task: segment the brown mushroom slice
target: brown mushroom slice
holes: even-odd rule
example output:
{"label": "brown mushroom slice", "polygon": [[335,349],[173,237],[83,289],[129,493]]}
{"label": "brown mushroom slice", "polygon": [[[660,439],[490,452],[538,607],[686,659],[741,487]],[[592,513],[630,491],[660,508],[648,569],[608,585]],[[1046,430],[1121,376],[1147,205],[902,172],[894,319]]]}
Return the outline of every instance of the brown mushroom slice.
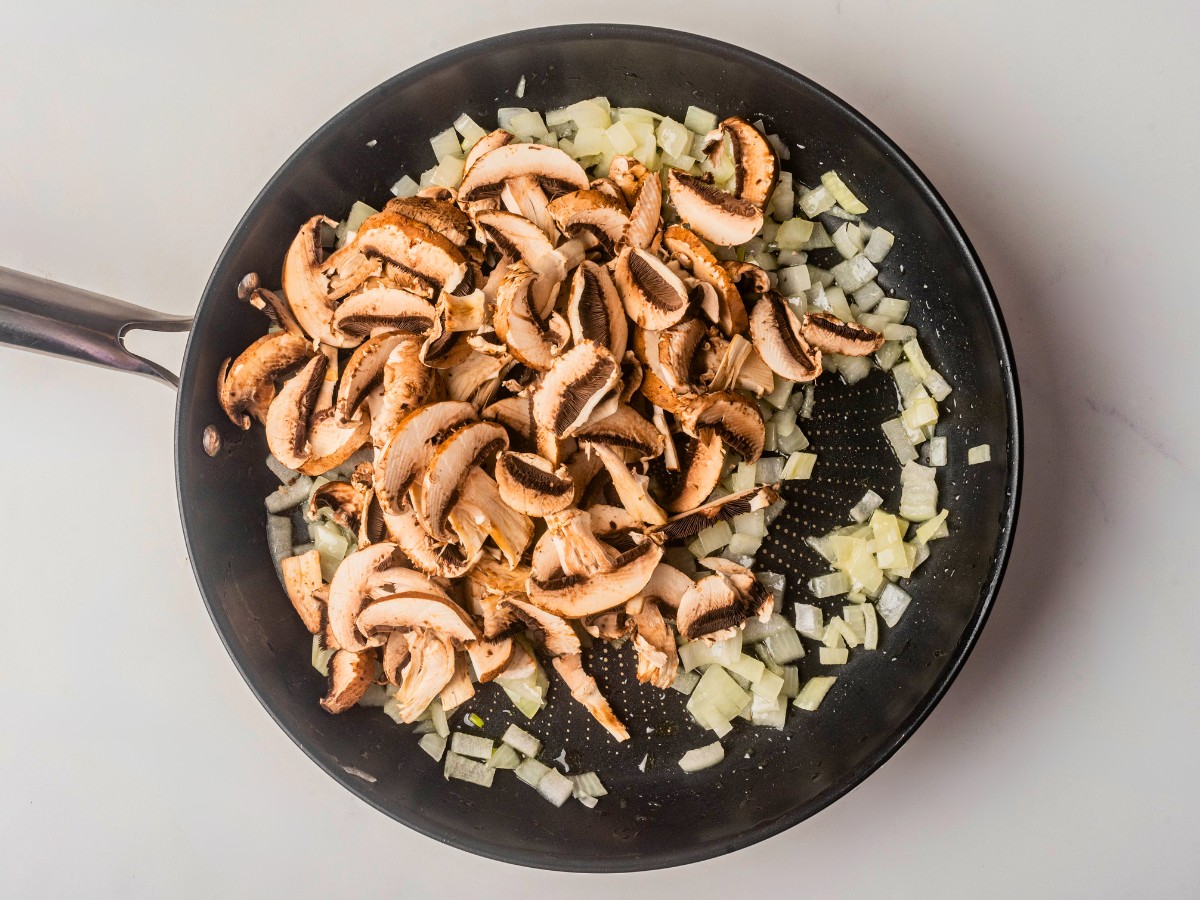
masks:
{"label": "brown mushroom slice", "polygon": [[543,517],[562,510],[572,503],[574,496],[574,483],[565,466],[554,467],[549,461],[535,454],[506,451],[497,456],[495,473],[500,495],[506,505],[529,516]]}
{"label": "brown mushroom slice", "polygon": [[249,272],[239,283],[237,290],[237,297],[265,314],[273,324],[307,342],[308,338],[299,324],[286,300],[277,293],[261,287],[259,276],[254,272]]}
{"label": "brown mushroom slice", "polygon": [[629,470],[622,457],[609,447],[603,444],[594,444],[591,449],[598,455],[609,474],[622,504],[630,513],[649,525],[664,525],[667,520],[667,515],[649,495],[644,484]]}
{"label": "brown mushroom slice", "polygon": [[458,501],[463,485],[472,469],[508,446],[508,433],[502,426],[491,422],[475,422],[461,427],[451,434],[437,447],[428,464],[421,482],[420,500],[415,505],[424,525],[433,537],[445,541],[453,540],[453,535],[448,526],[448,518],[451,510]]}
{"label": "brown mushroom slice", "polygon": [[661,223],[662,185],[660,175],[656,172],[650,172],[639,180],[634,199],[631,203],[628,224],[622,237],[622,242],[636,249],[649,250],[653,245]]}
{"label": "brown mushroom slice", "polygon": [[348,422],[342,421],[331,406],[316,413],[310,419],[309,436],[310,458],[298,468],[304,475],[315,476],[321,475],[342,464],[370,439],[370,417],[361,414]]}
{"label": "brown mushroom slice", "polygon": [[672,390],[649,365],[643,372],[642,382],[639,389],[642,394],[651,404],[677,416],[683,415],[684,411],[696,403],[698,399],[694,394],[679,394]]}
{"label": "brown mushroom slice", "polygon": [[567,685],[573,698],[584,706],[601,725],[620,742],[629,740],[629,732],[616,716],[594,679],[583,667],[581,654],[555,657],[552,662],[556,670]]}
{"label": "brown mushroom slice", "polygon": [[615,358],[620,359],[624,356],[628,337],[628,327],[624,307],[607,268],[586,260],[576,266],[570,282],[567,315],[572,337],[575,342],[592,341],[609,349]]}
{"label": "brown mushroom slice", "polygon": [[503,129],[497,129],[481,137],[467,153],[464,162],[464,172],[469,171],[482,156],[490,151],[509,144],[514,140],[514,136],[509,132]]}
{"label": "brown mushroom slice", "polygon": [[498,292],[493,322],[496,333],[517,360],[538,371],[548,371],[555,357],[569,342],[570,336],[566,323],[557,313],[552,314],[549,321],[543,321],[531,292],[537,280],[537,274],[522,262],[510,266]]}
{"label": "brown mushroom slice", "polygon": [[370,640],[377,633],[397,630],[430,629],[451,638],[460,643],[465,643],[476,639],[481,635],[472,618],[456,603],[444,595],[404,592],[383,597],[365,607],[356,619],[358,630]]}
{"label": "brown mushroom slice", "polygon": [[579,343],[555,359],[534,395],[533,408],[535,421],[544,425],[558,438],[568,437],[585,424],[618,383],[620,370],[614,357],[608,349],[590,341]]}
{"label": "brown mushroom slice", "polygon": [[697,438],[690,438],[684,453],[679,481],[680,488],[665,506],[670,513],[679,513],[694,509],[702,504],[717,486],[721,478],[725,457],[724,445],[719,435],[711,429],[701,429]]}
{"label": "brown mushroom slice", "polygon": [[326,259],[322,241],[322,231],[337,224],[325,216],[315,216],[302,226],[285,255],[282,276],[282,287],[295,318],[308,335],[321,343],[337,347],[352,347],[359,343],[361,339],[342,333],[333,325],[335,302],[357,288],[367,278],[378,272],[378,267],[350,244]]}
{"label": "brown mushroom slice", "polygon": [[756,578],[751,570],[722,557],[707,557],[699,560],[700,564],[726,577],[741,599],[748,619],[756,617],[765,623],[769,620],[774,610],[774,598],[771,592]]}
{"label": "brown mushroom slice", "polygon": [[821,352],[807,342],[801,333],[801,324],[787,302],[777,294],[770,292],[761,297],[756,303],[750,318],[750,331],[755,348],[766,364],[779,376],[798,382],[814,381],[822,372]]}
{"label": "brown mushroom slice", "polygon": [[619,155],[612,158],[609,168],[609,179],[618,186],[624,197],[627,204],[632,207],[636,201],[638,189],[649,173],[647,167],[636,158],[626,155]]}
{"label": "brown mushroom slice", "polygon": [[470,354],[472,349],[464,332],[454,332],[446,330],[440,317],[435,320],[421,348],[420,359],[423,364],[432,369],[448,369],[464,361]]}
{"label": "brown mushroom slice", "polygon": [[403,418],[377,455],[374,469],[375,491],[384,512],[395,515],[402,512],[405,493],[416,476],[425,468],[433,454],[436,445],[452,432],[475,417],[475,409],[467,402],[443,401],[416,409]]}
{"label": "brown mushroom slice", "polygon": [[684,431],[696,438],[704,428],[711,429],[719,435],[726,446],[738,452],[746,462],[755,462],[761,454],[765,439],[765,429],[761,411],[755,402],[736,392],[720,391],[703,395],[687,404],[680,417],[680,423]]}
{"label": "brown mushroom slice", "polygon": [[531,175],[521,175],[509,179],[505,182],[500,194],[501,203],[507,211],[524,217],[536,225],[552,241],[557,239],[559,234],[549,207],[550,201],[537,178]]}
{"label": "brown mushroom slice", "polygon": [[446,371],[445,378],[446,392],[450,400],[470,403],[477,410],[483,407],[491,398],[499,384],[500,378],[506,367],[511,364],[511,358],[506,354],[498,357],[473,351],[462,362]]}
{"label": "brown mushroom slice", "polygon": [[[345,650],[359,651],[371,646],[358,631],[356,619],[369,600],[372,592],[393,575],[391,567],[397,548],[395,544],[384,542],[349,554],[338,567],[331,582],[326,610],[329,628],[338,646]],[[375,645],[384,643],[380,638]]]}
{"label": "brown mushroom slice", "polygon": [[606,177],[594,178],[590,183],[589,188],[601,193],[620,204],[623,209],[628,210],[628,203],[623,193],[617,183],[610,178]]}
{"label": "brown mushroom slice", "polygon": [[456,653],[454,671],[450,680],[438,695],[444,710],[449,714],[475,695],[475,689],[472,682],[465,653]]}
{"label": "brown mushroom slice", "polygon": [[687,319],[657,333],[657,354],[659,365],[655,372],[663,379],[665,384],[677,393],[691,393],[691,368],[706,334],[705,326],[699,319]]}
{"label": "brown mushroom slice", "polygon": [[534,549],[532,573],[551,573],[556,567],[567,575],[589,575],[609,569],[618,554],[615,549],[598,540],[592,531],[590,515],[578,509],[569,508],[548,518],[549,527]]}
{"label": "brown mushroom slice", "polygon": [[681,219],[700,237],[716,245],[730,247],[745,243],[756,235],[763,226],[763,211],[754,204],[719,189],[697,177],[686,174],[675,168],[668,172],[668,188],[671,200]]}
{"label": "brown mushroom slice", "polygon": [[747,617],[747,612],[741,598],[728,579],[719,574],[712,574],[697,580],[681,598],[675,617],[680,633],[690,640],[703,639],[707,641],[714,641],[733,636],[736,629],[744,623]]}
{"label": "brown mushroom slice", "polygon": [[548,210],[558,229],[568,237],[579,237],[581,233],[590,234],[609,256],[614,255],[630,221],[623,202],[618,202],[602,192],[589,189],[565,193],[549,203]]}
{"label": "brown mushroom slice", "polygon": [[425,403],[433,389],[435,380],[434,371],[420,362],[421,339],[413,335],[404,334],[392,349],[383,367],[382,384],[367,397],[372,442],[377,448],[381,448],[407,413]]}
{"label": "brown mushroom slice", "polygon": [[542,318],[549,316],[562,283],[569,272],[582,260],[586,245],[581,239],[572,239],[556,247],[540,228],[525,217],[504,211],[486,211],[475,217],[481,232],[511,264],[518,261],[526,264],[537,276],[530,289],[534,302],[533,306]]}
{"label": "brown mushroom slice", "polygon": [[529,566],[508,567],[497,559],[485,555],[466,575],[469,580],[487,591],[497,595],[524,590],[530,571]]}
{"label": "brown mushroom slice", "polygon": [[534,529],[533,522],[527,515],[506,505],[501,496],[496,481],[476,466],[469,473],[461,491],[460,498],[451,513],[450,520],[452,527],[457,527],[464,519],[469,519],[489,536],[500,550],[511,568],[517,566],[532,538]]}
{"label": "brown mushroom slice", "polygon": [[548,195],[556,196],[574,190],[582,190],[588,188],[588,178],[582,167],[562,150],[540,144],[524,143],[509,143],[481,154],[468,169],[459,187],[459,202],[469,202],[500,194],[508,180],[524,176],[533,177]]}
{"label": "brown mushroom slice", "polygon": [[336,651],[329,661],[328,689],[325,697],[321,699],[320,704],[327,712],[334,714],[342,713],[357,704],[373,681],[375,654],[371,650],[358,652],[341,649]]}
{"label": "brown mushroom slice", "polygon": [[311,343],[285,330],[266,335],[253,343],[229,365],[223,366],[219,379],[218,399],[222,408],[234,424],[247,431],[252,424],[251,416],[264,422],[275,393],[275,381],[313,356]]}
{"label": "brown mushroom slice", "polygon": [[407,290],[380,284],[367,287],[347,298],[339,306],[334,316],[335,325],[344,333],[361,339],[375,329],[384,328],[396,331],[423,335],[429,331],[436,317],[435,307],[427,300]]}
{"label": "brown mushroom slice", "polygon": [[734,260],[721,261],[721,265],[738,291],[740,295],[759,295],[768,293],[771,289],[769,274],[759,266],[753,263]]}
{"label": "brown mushroom slice", "polygon": [[673,566],[660,562],[638,596],[647,602],[653,601],[672,610],[677,608],[684,594],[693,585],[693,580],[686,574]]}
{"label": "brown mushroom slice", "polygon": [[628,637],[633,633],[633,621],[624,609],[611,611],[582,619],[580,623],[583,629],[592,637],[603,640],[617,640]]}
{"label": "brown mushroom slice", "polygon": [[363,512],[363,494],[349,483],[340,481],[329,481],[316,488],[311,495],[308,507],[309,518],[315,520],[323,507],[332,510],[331,516],[334,522],[352,532],[358,532]]}
{"label": "brown mushroom slice", "polygon": [[355,349],[342,371],[337,388],[337,413],[343,421],[349,420],[366,399],[367,395],[383,381],[384,367],[392,351],[406,336],[402,331],[385,331],[369,339]]}
{"label": "brown mushroom slice", "polygon": [[617,257],[614,274],[614,280],[627,314],[642,328],[655,331],[670,327],[682,319],[688,309],[688,291],[682,280],[653,254],[637,248],[628,247]]}
{"label": "brown mushroom slice", "polygon": [[773,192],[779,172],[779,165],[774,150],[764,136],[748,120],[734,115],[721,122],[719,128],[707,136],[705,149],[709,151],[709,160],[715,166],[719,164],[724,150],[723,136],[728,135],[731,140],[734,166],[734,195],[763,209]]}
{"label": "brown mushroom slice", "polygon": [[393,631],[388,636],[383,648],[381,664],[383,677],[391,684],[400,685],[403,667],[409,658],[409,634],[401,631]]}
{"label": "brown mushroom slice", "polygon": [[620,404],[612,414],[602,419],[589,422],[574,433],[580,443],[603,445],[621,450],[627,461],[643,460],[657,457],[663,452],[665,441],[659,430],[627,404]]}
{"label": "brown mushroom slice", "polygon": [[662,690],[671,686],[678,672],[679,662],[674,633],[669,624],[665,620],[656,602],[646,601],[638,612],[631,617],[634,632],[632,642],[637,655],[637,667],[636,676],[639,682],[652,684]]}
{"label": "brown mushroom slice", "polygon": [[717,299],[717,315],[712,319],[727,337],[744,332],[749,325],[745,306],[734,282],[725,268],[695,233],[678,224],[667,227],[663,237],[664,247],[698,279],[714,289]]}
{"label": "brown mushroom slice", "polygon": [[883,344],[884,338],[882,334],[855,322],[846,322],[832,315],[823,313],[806,314],[801,325],[800,335],[812,346],[824,353],[833,353],[848,356],[867,356],[878,351]]}
{"label": "brown mushroom slice", "polygon": [[361,224],[354,243],[366,255],[380,258],[413,276],[425,289],[422,293],[432,297],[437,290],[454,291],[467,275],[468,266],[462,253],[450,240],[417,221],[390,211],[385,211],[369,217]]}
{"label": "brown mushroom slice", "polygon": [[498,608],[510,607],[516,617],[527,627],[536,631],[544,648],[552,657],[576,654],[580,654],[582,650],[579,639],[571,625],[562,618],[531,603],[522,595],[518,593],[505,594],[498,604]]}
{"label": "brown mushroom slice", "polygon": [[466,651],[476,678],[482,684],[487,683],[503,672],[513,657],[514,643],[510,637],[502,637],[494,640],[482,638],[466,645]]}
{"label": "brown mushroom slice", "polygon": [[497,421],[519,436],[531,442],[535,439],[532,412],[532,395],[503,398],[494,402],[483,409],[482,414],[483,418]]}
{"label": "brown mushroom slice", "polygon": [[619,606],[642,590],[662,556],[662,548],[656,541],[643,540],[632,548],[612,559],[608,571],[601,570],[590,576],[558,574],[552,573],[543,578],[535,572],[530,575],[528,589],[530,602],[541,608],[566,618],[578,618],[602,612]]}
{"label": "brown mushroom slice", "polygon": [[587,512],[590,522],[591,531],[597,538],[641,529],[643,523],[623,507],[603,504],[596,504],[588,507]]}
{"label": "brown mushroom slice", "polygon": [[398,515],[381,512],[386,526],[387,533],[398,546],[414,568],[427,575],[451,579],[464,576],[476,563],[476,557],[466,555],[458,543],[439,541],[429,535],[406,500],[404,507]]}
{"label": "brown mushroom slice", "polygon": [[450,638],[433,630],[418,629],[409,636],[409,659],[403,670],[400,688],[394,696],[401,721],[408,723],[416,721],[432,701],[449,684],[455,673],[456,651]]}
{"label": "brown mushroom slice", "polygon": [[265,426],[267,442],[271,453],[286,466],[293,469],[299,469],[310,459],[311,451],[309,440],[309,419],[328,364],[325,356],[318,354],[312,357],[299,372],[286,382],[272,401],[267,414]]}
{"label": "brown mushroom slice", "polygon": [[314,597],[314,592],[322,586],[322,579],[319,552],[314,549],[297,556],[284,558],[281,563],[282,572],[287,595],[306,628],[311,634],[318,634],[321,629],[321,621],[324,604]]}
{"label": "brown mushroom slice", "polygon": [[482,328],[487,321],[488,301],[483,290],[477,289],[461,296],[444,292],[440,295],[436,308],[436,314],[442,321],[444,330],[454,332],[466,331],[475,332]]}
{"label": "brown mushroom slice", "polygon": [[420,223],[445,237],[458,247],[464,247],[470,239],[472,226],[470,218],[451,202],[446,200],[415,196],[405,198],[395,197],[384,206],[384,211],[396,213]]}
{"label": "brown mushroom slice", "polygon": [[729,521],[735,516],[765,508],[778,500],[778,494],[772,486],[763,485],[758,487],[728,495],[673,517],[664,525],[654,530],[658,538],[669,541],[687,541],[701,531],[719,521]]}

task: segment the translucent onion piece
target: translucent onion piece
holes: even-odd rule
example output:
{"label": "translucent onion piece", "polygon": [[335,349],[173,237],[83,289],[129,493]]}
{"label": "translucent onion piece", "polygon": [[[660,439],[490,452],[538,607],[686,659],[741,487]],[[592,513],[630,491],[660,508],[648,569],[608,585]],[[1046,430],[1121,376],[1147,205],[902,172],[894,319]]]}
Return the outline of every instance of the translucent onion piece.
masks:
{"label": "translucent onion piece", "polygon": [[687,751],[679,761],[680,767],[686,772],[695,772],[716,765],[722,761],[724,757],[723,747],[719,741],[706,746]]}

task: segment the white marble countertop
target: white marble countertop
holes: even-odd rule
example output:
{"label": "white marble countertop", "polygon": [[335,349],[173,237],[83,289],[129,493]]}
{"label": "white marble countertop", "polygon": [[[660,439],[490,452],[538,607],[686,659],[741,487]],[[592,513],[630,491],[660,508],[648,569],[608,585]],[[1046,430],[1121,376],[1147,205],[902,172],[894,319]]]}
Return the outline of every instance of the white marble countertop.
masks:
{"label": "white marble countertop", "polygon": [[[40,2],[13,6],[0,29],[0,263],[168,311],[189,313],[228,234],[261,185],[293,148],[345,104],[403,67],[468,40],[522,27],[589,18],[694,26],[778,59],[826,85],[872,118],[919,163],[961,219],[992,277],[1016,348],[1027,434],[1024,501],[1013,558],[995,611],[976,651],[946,699],[892,761],[846,798],[802,825],[738,854],[675,871],[610,877],[539,873],[477,859],[419,836],[360,803],[308,761],[262,711],[230,663],[204,610],[185,557],[171,474],[173,395],[150,381],[0,349],[0,450],[9,514],[2,517],[4,642],[0,679],[6,721],[0,732],[0,893],[9,896],[233,897],[430,896],[452,890],[498,897],[724,896],[735,889],[746,896],[1183,896],[1200,892],[1196,759],[1200,746],[1197,579],[1187,571],[1200,543],[1197,426],[1193,211],[1200,207],[1197,171],[1200,7],[1186,2],[921,2],[692,3],[718,17],[647,14],[648,4],[615,0],[599,8],[568,4],[211,3],[192,13],[115,0],[104,4]],[[174,366],[183,345],[178,335],[137,345]]]}

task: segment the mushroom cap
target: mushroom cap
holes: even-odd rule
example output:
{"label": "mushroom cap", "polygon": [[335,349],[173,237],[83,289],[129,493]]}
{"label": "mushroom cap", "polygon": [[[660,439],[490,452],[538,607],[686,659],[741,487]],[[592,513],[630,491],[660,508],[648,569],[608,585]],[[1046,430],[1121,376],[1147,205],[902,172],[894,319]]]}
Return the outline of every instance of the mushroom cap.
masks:
{"label": "mushroom cap", "polygon": [[450,400],[468,402],[477,410],[489,402],[499,384],[500,378],[505,368],[511,364],[511,359],[506,352],[498,356],[472,351],[462,362],[446,371],[444,379],[446,392]]}
{"label": "mushroom cap", "polygon": [[555,359],[534,395],[533,408],[535,421],[543,424],[558,438],[568,437],[585,424],[619,382],[620,369],[614,357],[608,349],[590,341],[583,341]]}
{"label": "mushroom cap", "polygon": [[882,334],[856,322],[845,322],[833,315],[822,313],[805,314],[800,331],[803,338],[813,347],[822,352],[840,354],[846,356],[866,356],[878,351],[885,341]]}
{"label": "mushroom cap", "polygon": [[567,314],[572,337],[575,342],[592,341],[609,349],[615,358],[620,359],[624,356],[628,338],[628,327],[623,304],[607,268],[586,260],[576,267],[570,281]]}
{"label": "mushroom cap", "polygon": [[681,219],[698,235],[711,243],[721,246],[737,246],[753,238],[763,226],[763,211],[754,204],[715,187],[697,177],[686,174],[675,168],[668,172],[668,188],[672,202]]}
{"label": "mushroom cap", "polygon": [[611,569],[588,576],[557,574],[543,579],[532,573],[529,578],[528,591],[530,602],[547,611],[566,618],[579,618],[617,607],[640,592],[649,579],[662,556],[662,547],[654,541],[646,540],[611,560]]}
{"label": "mushroom cap", "polygon": [[251,418],[248,412],[260,420],[264,420],[271,402],[275,395],[275,381],[313,356],[312,345],[301,337],[286,331],[269,333],[255,341],[221,372],[218,388],[218,399],[222,408],[234,424],[246,431],[251,425]]}
{"label": "mushroom cap", "polygon": [[380,258],[415,277],[426,288],[425,293],[431,296],[438,290],[453,291],[467,275],[468,268],[465,257],[450,240],[417,221],[390,211],[384,211],[369,217],[360,225],[354,244],[366,255]]}
{"label": "mushroom cap", "polygon": [[511,264],[512,260],[523,262],[538,275],[530,288],[534,300],[533,307],[542,318],[549,316],[561,283],[577,260],[569,259],[564,251],[569,245],[556,248],[543,230],[526,217],[502,210],[482,212],[475,218],[480,230]]}
{"label": "mushroom cap", "polygon": [[433,537],[445,541],[453,540],[453,535],[447,526],[450,511],[458,501],[462,486],[472,469],[500,450],[508,447],[508,433],[502,426],[492,422],[474,422],[460,427],[443,440],[431,456],[421,482],[420,500],[415,505],[422,522]]}
{"label": "mushroom cap", "polygon": [[659,330],[672,326],[683,318],[688,308],[688,291],[682,280],[654,255],[642,249],[627,247],[616,259],[614,280],[628,316],[644,329]]}
{"label": "mushroom cap", "polygon": [[418,629],[409,636],[409,659],[403,670],[400,688],[395,695],[397,713],[403,722],[410,723],[417,720],[432,701],[454,677],[456,665],[456,651],[450,638],[434,630]]}
{"label": "mushroom cap", "polygon": [[593,236],[606,253],[613,255],[623,238],[630,221],[623,202],[618,201],[601,192],[589,188],[560,195],[548,204],[548,211],[559,230],[569,237],[576,237],[585,232]]}
{"label": "mushroom cap", "polygon": [[735,260],[727,260],[719,262],[735,287],[739,290],[739,297],[742,293],[749,294],[766,294],[772,289],[769,274],[761,267],[754,263]]}
{"label": "mushroom cap", "polygon": [[507,451],[499,454],[496,461],[496,479],[501,497],[508,506],[527,515],[542,517],[559,511],[570,505],[574,498],[574,482],[565,466],[555,467],[547,460],[535,454]]}
{"label": "mushroom cap", "polygon": [[762,414],[757,404],[739,393],[731,391],[719,391],[702,395],[687,405],[681,417],[681,426],[690,435],[698,437],[702,429],[711,429],[718,434],[726,446],[738,452],[746,462],[755,462],[761,454],[765,439],[765,430]]}
{"label": "mushroom cap", "polygon": [[719,154],[723,148],[722,135],[727,135],[731,138],[734,166],[734,195],[762,208],[770,198],[779,173],[779,165],[774,150],[764,136],[747,120],[737,115],[724,120],[719,127],[713,154]]}
{"label": "mushroom cap", "polygon": [[467,170],[459,187],[459,202],[468,202],[500,194],[506,181],[522,176],[532,176],[548,194],[556,195],[575,190],[585,190],[588,186],[588,178],[582,166],[560,149],[533,143],[508,143],[481,154]]}
{"label": "mushroom cap", "polygon": [[582,653],[579,639],[571,625],[561,617],[540,608],[529,602],[521,593],[511,593],[506,595],[498,602],[498,608],[506,607],[512,609],[515,615],[523,624],[539,633],[546,651],[553,657]]}
{"label": "mushroom cap", "polygon": [[697,580],[681,598],[676,614],[676,622],[680,632],[691,641],[704,637],[714,637],[720,632],[740,626],[747,618],[745,607],[740,597],[727,578],[719,574],[712,574]]}
{"label": "mushroom cap", "polygon": [[356,619],[368,601],[371,591],[381,583],[385,571],[389,572],[397,549],[395,544],[384,542],[350,553],[339,565],[330,584],[328,601],[326,606],[329,628],[339,647],[346,650],[360,651],[370,646],[358,631]]}
{"label": "mushroom cap", "polygon": [[747,618],[757,617],[764,622],[768,621],[774,610],[774,596],[754,575],[750,569],[722,557],[707,557],[699,560],[700,564],[727,578],[738,594],[742,601]]}
{"label": "mushroom cap", "polygon": [[288,468],[299,469],[309,460],[311,453],[309,441],[309,419],[328,364],[327,357],[318,353],[310,359],[295,376],[289,379],[271,402],[266,421],[266,438],[272,454]]}
{"label": "mushroom cap", "polygon": [[424,629],[433,630],[463,644],[476,639],[481,635],[471,617],[457,604],[440,592],[429,594],[407,592],[394,594],[383,597],[367,606],[357,617],[357,624],[360,631],[369,638],[381,631]]}
{"label": "mushroom cap", "polygon": [[334,315],[334,324],[342,332],[360,340],[377,328],[387,328],[395,331],[421,335],[428,333],[436,317],[435,307],[425,298],[404,289],[381,283],[366,287],[342,301]]}
{"label": "mushroom cap", "polygon": [[642,523],[623,507],[604,504],[595,504],[587,508],[592,533],[598,537],[636,530],[640,530]]}
{"label": "mushroom cap", "polygon": [[699,430],[699,436],[689,440],[679,478],[679,489],[667,504],[667,511],[674,513],[681,513],[698,507],[706,500],[720,481],[725,458],[724,446],[720,436],[713,430],[708,428]]}
{"label": "mushroom cap", "polygon": [[416,476],[424,469],[432,456],[436,445],[446,438],[453,430],[475,418],[475,408],[468,403],[455,401],[443,401],[418,408],[401,419],[394,432],[377,455],[374,470],[375,493],[385,513],[400,514],[403,508],[403,496]]}
{"label": "mushroom cap", "polygon": [[665,440],[659,430],[627,404],[620,404],[611,415],[588,423],[575,431],[576,440],[583,444],[603,445],[623,451],[626,459],[644,460],[659,456],[663,452]]}
{"label": "mushroom cap", "polygon": [[667,228],[663,237],[664,247],[700,281],[711,286],[716,293],[718,301],[718,313],[715,322],[727,337],[742,333],[749,327],[745,306],[735,284],[726,269],[694,232],[676,223]]}
{"label": "mushroom cap", "polygon": [[469,171],[478,160],[482,156],[488,152],[511,143],[515,137],[509,132],[503,129],[497,129],[480,138],[467,153],[464,162],[464,172]]}
{"label": "mushroom cap", "polygon": [[404,198],[397,197],[388,201],[384,208],[385,212],[393,212],[418,222],[445,237],[458,247],[463,247],[470,241],[472,225],[470,217],[451,202],[446,200],[415,196]]}
{"label": "mushroom cap", "polygon": [[373,651],[354,652],[342,649],[335,652],[329,663],[328,689],[326,695],[319,703],[328,712],[334,714],[341,713],[354,706],[363,696],[373,680],[375,655]]}
{"label": "mushroom cap", "polygon": [[531,293],[538,275],[522,262],[510,266],[498,292],[493,321],[496,333],[516,359],[533,369],[544,372],[550,368],[554,358],[568,343],[570,336],[565,321],[555,312],[547,323],[541,318]]}
{"label": "mushroom cap", "polygon": [[674,516],[664,525],[653,530],[661,540],[687,540],[718,521],[727,521],[739,515],[765,508],[778,500],[778,494],[772,486],[763,485],[758,487],[727,495],[684,513]]}
{"label": "mushroom cap", "polygon": [[822,371],[821,352],[810,345],[801,334],[801,324],[787,302],[777,294],[771,292],[762,296],[755,304],[750,319],[750,331],[755,348],[766,364],[778,375],[796,382],[807,382],[816,379]]}
{"label": "mushroom cap", "polygon": [[617,183],[610,178],[606,177],[594,178],[590,183],[590,189],[597,191],[604,194],[611,199],[620,203],[623,209],[628,209],[628,203],[623,193]]}

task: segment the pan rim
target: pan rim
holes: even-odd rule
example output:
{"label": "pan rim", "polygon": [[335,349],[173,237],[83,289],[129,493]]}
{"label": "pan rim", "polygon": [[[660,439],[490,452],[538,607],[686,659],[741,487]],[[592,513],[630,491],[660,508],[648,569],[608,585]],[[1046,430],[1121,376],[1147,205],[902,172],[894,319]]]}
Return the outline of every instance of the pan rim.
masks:
{"label": "pan rim", "polygon": [[[940,675],[908,716],[877,749],[843,778],[807,803],[728,839],[681,846],[667,853],[587,859],[578,856],[520,849],[500,851],[485,838],[432,826],[415,816],[406,818],[371,798],[356,777],[320,757],[284,722],[268,700],[256,673],[241,659],[229,636],[233,628],[218,605],[210,599],[218,594],[215,573],[201,568],[194,553],[188,552],[191,566],[209,615],[233,663],[256,698],[284,733],[316,764],[350,792],[393,820],[439,842],[500,862],[548,870],[597,873],[646,871],[689,864],[732,853],[774,836],[813,816],[853,790],[890,759],[930,715],[963,669],[994,606],[1012,550],[1022,490],[1024,432],[1018,378],[1010,339],[993,287],[974,248],[957,218],[924,173],[881,129],[845,101],[811,79],[758,53],[708,36],[661,27],[626,24],[572,24],[526,29],[500,34],[451,49],[392,76],[347,105],[307,138],[266,182],[232,232],[206,284],[197,313],[197,322],[209,303],[219,271],[252,224],[260,203],[285,179],[289,170],[331,129],[404,83],[418,82],[443,66],[504,47],[588,39],[633,40],[701,51],[730,62],[752,66],[777,79],[796,81],[850,119],[899,169],[947,227],[970,274],[986,298],[986,317],[997,347],[1009,429],[1006,499],[999,533],[977,609]],[[187,547],[200,540],[200,525],[192,519],[185,496],[182,446],[193,437],[184,433],[183,410],[190,401],[182,388],[177,395],[175,434],[176,493]],[[189,382],[197,361],[193,343],[200,329],[195,327],[189,337],[180,374],[181,387]]]}

